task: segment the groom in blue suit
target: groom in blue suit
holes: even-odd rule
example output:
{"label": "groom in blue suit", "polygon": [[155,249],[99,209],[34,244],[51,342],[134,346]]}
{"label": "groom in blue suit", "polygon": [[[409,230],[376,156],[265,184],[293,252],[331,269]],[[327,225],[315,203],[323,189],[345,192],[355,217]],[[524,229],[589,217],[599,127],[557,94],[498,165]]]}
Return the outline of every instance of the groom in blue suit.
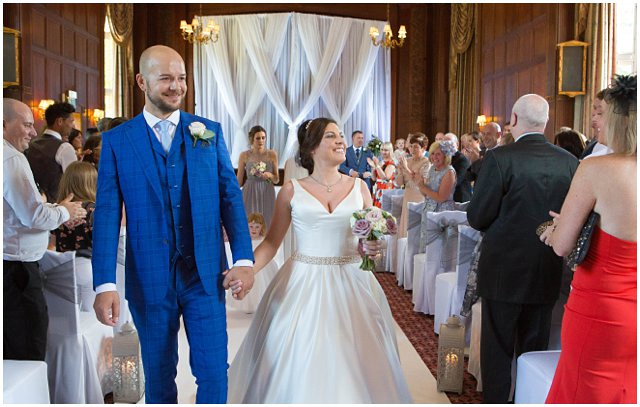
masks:
{"label": "groom in blue suit", "polygon": [[372,187],[371,182],[371,168],[367,161],[367,158],[373,158],[372,152],[364,147],[364,135],[361,131],[357,130],[352,133],[352,146],[348,147],[345,152],[346,158],[339,168],[340,172],[355,178],[360,178],[364,180],[370,191]]}
{"label": "groom in blue suit", "polygon": [[[120,301],[115,290],[117,249],[123,203],[126,210],[127,227],[126,252],[126,295],[140,339],[146,384],[146,403],[177,403],[176,368],[178,359],[177,336],[182,315],[190,348],[190,364],[198,386],[196,403],[227,403],[227,339],[224,288],[231,288],[237,298],[243,298],[253,284],[253,254],[241,194],[218,123],[178,110],[186,94],[186,73],[183,58],[174,50],[165,46],[153,46],[144,51],[140,58],[140,72],[136,77],[137,84],[146,93],[143,113],[103,135],[93,235],[93,282],[97,293],[94,308],[100,321],[113,327],[117,322]],[[226,228],[234,259],[239,259],[227,273],[223,273],[227,268],[221,225]]]}

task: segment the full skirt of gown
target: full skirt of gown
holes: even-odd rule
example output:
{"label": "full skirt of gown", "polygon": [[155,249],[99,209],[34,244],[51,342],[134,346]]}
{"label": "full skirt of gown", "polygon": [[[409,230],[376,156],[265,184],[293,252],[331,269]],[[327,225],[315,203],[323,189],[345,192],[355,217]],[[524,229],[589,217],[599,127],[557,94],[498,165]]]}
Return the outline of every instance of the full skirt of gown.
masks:
{"label": "full skirt of gown", "polygon": [[357,180],[350,194],[330,213],[310,194],[294,180],[294,196],[291,200],[293,227],[298,243],[298,252],[286,261],[265,292],[246,336],[229,370],[229,403],[408,403],[412,401],[400,364],[392,315],[383,291],[373,274],[359,269],[360,258],[357,254],[357,241],[350,232],[349,219],[354,210],[362,209],[361,182]]}

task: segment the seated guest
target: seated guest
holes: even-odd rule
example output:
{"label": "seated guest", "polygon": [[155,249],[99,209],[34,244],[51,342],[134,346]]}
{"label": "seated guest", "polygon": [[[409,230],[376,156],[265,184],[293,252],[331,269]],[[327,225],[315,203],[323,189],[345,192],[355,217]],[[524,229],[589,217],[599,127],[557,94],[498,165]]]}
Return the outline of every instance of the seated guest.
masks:
{"label": "seated guest", "polygon": [[392,156],[393,145],[389,142],[381,144],[381,150],[382,165],[377,157],[367,158],[368,163],[372,170],[372,179],[375,183],[373,189],[373,204],[380,208],[382,199],[382,194],[384,190],[390,189],[394,189],[393,181],[396,168]]}
{"label": "seated guest", "polygon": [[95,294],[93,287],[92,269],[91,265],[92,247],[93,218],[97,188],[97,170],[92,164],[85,162],[75,162],[70,165],[62,176],[59,187],[59,203],[72,193],[74,202],[81,202],[87,213],[86,217],[72,222],[66,222],[53,231],[55,238],[56,251],[63,252],[76,250],[76,276],[81,302],[81,311],[92,311]]}
{"label": "seated guest", "polygon": [[480,158],[476,160],[472,160],[472,163],[467,172],[467,177],[470,182],[474,182],[477,180],[482,164],[482,158],[485,152],[493,149],[499,146],[502,134],[499,124],[492,122],[486,124],[483,128],[481,140],[484,150],[480,154]]}
{"label": "seated guest", "polygon": [[394,184],[396,188],[404,188],[405,190],[403,197],[402,208],[397,234],[398,238],[407,237],[408,215],[408,202],[421,202],[424,198],[418,187],[418,182],[421,182],[421,178],[425,176],[430,166],[429,159],[423,156],[425,150],[428,145],[428,140],[425,134],[421,133],[414,133],[409,136],[409,146],[411,154],[411,158],[402,157],[397,167],[397,172],[395,176]]}
{"label": "seated guest", "polygon": [[87,162],[93,165],[97,168],[99,161],[101,150],[101,146],[102,142],[101,135],[97,134],[88,138],[84,146],[84,155],[82,159],[83,162]]}
{"label": "seated guest", "polygon": [[480,135],[478,131],[474,131],[464,134],[461,138],[461,150],[464,155],[468,158],[471,163],[475,162],[476,160],[480,158],[481,151],[480,142]]}
{"label": "seated guest", "polygon": [[579,158],[584,150],[585,146],[584,142],[582,138],[579,133],[571,129],[561,131],[555,135],[554,144],[568,151],[572,154],[577,158]]}
{"label": "seated guest", "polygon": [[454,192],[454,201],[459,202],[465,202],[470,201],[472,193],[471,185],[469,181],[466,177],[466,172],[471,164],[467,157],[459,151],[458,137],[453,133],[446,133],[443,140],[451,141],[454,145],[456,150],[454,155],[451,158],[451,165],[454,169],[456,173],[456,184]]}
{"label": "seated guest", "polygon": [[81,160],[84,155],[83,148],[84,143],[84,139],[82,134],[83,133],[76,129],[72,129],[70,136],[69,134],[68,142],[71,144],[75,151],[77,159]]}
{"label": "seated guest", "polygon": [[615,153],[583,161],[578,167],[559,215],[553,212],[554,222],[541,236],[541,240],[550,245],[558,256],[567,256],[576,245],[583,225],[592,211],[601,215],[594,229],[586,257],[577,267],[562,322],[561,354],[546,402],[555,404],[598,403],[606,404],[637,403],[637,222],[636,216],[637,200],[637,79],[634,75],[614,77],[612,86],[604,94],[607,105],[604,111],[603,131],[606,129],[606,143]]}
{"label": "seated guest", "polygon": [[432,165],[424,178],[416,179],[420,191],[425,197],[425,205],[423,210],[421,232],[421,238],[420,247],[426,247],[427,212],[438,212],[455,209],[454,204],[453,196],[456,183],[456,174],[454,169],[451,165],[452,157],[456,151],[453,141],[444,140],[442,141],[433,143],[430,148],[430,158]]}

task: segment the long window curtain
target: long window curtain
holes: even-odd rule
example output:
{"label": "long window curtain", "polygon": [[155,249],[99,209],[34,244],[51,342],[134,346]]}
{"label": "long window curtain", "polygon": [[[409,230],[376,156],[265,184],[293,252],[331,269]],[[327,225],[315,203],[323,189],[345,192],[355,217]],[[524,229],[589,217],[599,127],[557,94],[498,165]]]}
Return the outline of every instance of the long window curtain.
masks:
{"label": "long window curtain", "polygon": [[584,34],[584,41],[589,43],[588,51],[586,93],[582,107],[582,132],[591,139],[594,135],[590,125],[593,100],[598,92],[609,85],[615,69],[615,4],[605,3],[607,4],[593,4],[583,5],[578,14],[579,18],[586,13],[586,24]]}
{"label": "long window curtain", "polygon": [[133,18],[133,4],[107,4],[107,17],[111,34],[116,45],[115,54],[115,67],[116,65],[115,76],[116,82],[114,88],[116,104],[115,109],[117,115],[130,118],[133,117],[133,104],[132,91],[134,88],[133,77],[134,79],[133,65],[132,42]]}
{"label": "long window curtain", "polygon": [[256,124],[266,128],[268,146],[278,153],[280,166],[297,151],[297,128],[304,120],[316,117],[331,117],[344,132],[347,142],[351,144],[351,131],[362,130],[368,140],[374,135],[384,141],[390,141],[391,84],[390,77],[390,50],[372,46],[368,33],[370,26],[375,25],[382,31],[385,22],[377,21],[294,13],[217,16],[202,17],[215,20],[220,26],[220,40],[209,44],[194,44],[194,75],[196,114],[220,122],[233,164],[237,165],[240,153],[249,147],[248,130]]}
{"label": "long window curtain", "polygon": [[452,4],[449,86],[450,99],[449,114],[450,130],[459,135],[464,134],[474,129],[477,106],[478,87],[476,78],[477,74],[476,51],[477,51],[475,30],[476,26],[475,22],[477,11],[477,5],[468,3],[469,4]]}

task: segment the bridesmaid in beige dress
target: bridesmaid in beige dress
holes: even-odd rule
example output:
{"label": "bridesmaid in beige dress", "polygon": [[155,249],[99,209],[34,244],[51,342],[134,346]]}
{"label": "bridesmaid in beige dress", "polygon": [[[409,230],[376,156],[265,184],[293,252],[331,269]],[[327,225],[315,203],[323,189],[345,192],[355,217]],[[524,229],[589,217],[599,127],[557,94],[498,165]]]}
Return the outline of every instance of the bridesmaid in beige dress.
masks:
{"label": "bridesmaid in beige dress", "polygon": [[402,213],[400,219],[397,237],[402,238],[407,236],[407,216],[404,215],[408,212],[408,202],[420,202],[425,199],[418,187],[417,183],[414,180],[414,175],[419,174],[425,178],[430,166],[428,158],[424,157],[424,153],[428,145],[428,139],[426,135],[422,133],[412,133],[408,139],[410,153],[412,157],[408,158],[404,157],[400,158],[397,168],[397,172],[394,183],[400,189],[403,185],[405,190],[402,207]]}

